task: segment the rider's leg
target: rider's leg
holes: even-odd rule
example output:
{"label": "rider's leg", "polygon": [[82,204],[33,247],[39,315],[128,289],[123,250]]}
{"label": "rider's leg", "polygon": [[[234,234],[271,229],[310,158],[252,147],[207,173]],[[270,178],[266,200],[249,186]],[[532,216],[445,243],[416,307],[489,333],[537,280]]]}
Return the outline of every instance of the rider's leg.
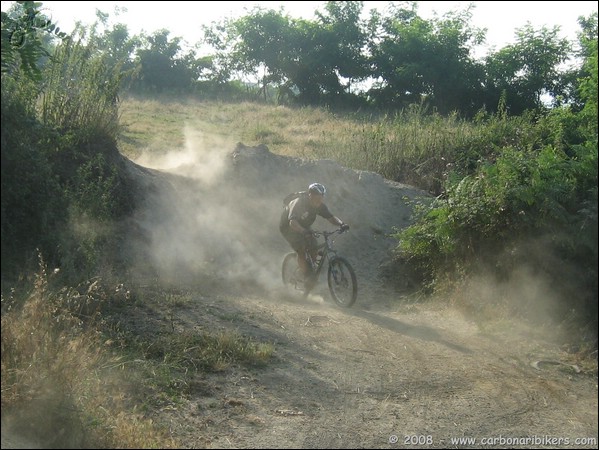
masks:
{"label": "rider's leg", "polygon": [[304,276],[308,271],[308,267],[307,263],[305,259],[306,243],[303,235],[292,230],[288,228],[281,232],[285,238],[297,254],[297,262],[299,267],[301,271]]}
{"label": "rider's leg", "polygon": [[[312,236],[307,238],[303,235],[290,230],[288,230],[283,234],[297,254],[297,259],[298,265],[305,279],[311,274],[311,268],[306,260],[306,250],[310,248],[310,253],[312,257],[312,261],[316,261],[316,239]],[[311,250],[314,249],[314,254]]]}
{"label": "rider's leg", "polygon": [[315,236],[309,236],[306,240],[306,246],[311,258],[314,263],[317,261],[317,250],[318,252],[316,238],[313,237]]}
{"label": "rider's leg", "polygon": [[304,259],[304,262],[306,266],[305,277],[305,281],[306,279],[311,286],[316,282],[315,277],[314,268],[317,258],[317,242],[315,237],[311,235],[305,238],[305,251],[301,254],[309,254],[312,262],[312,267],[309,266],[310,263]]}
{"label": "rider's leg", "polygon": [[297,254],[298,266],[299,264],[300,269],[304,275],[304,277],[309,274],[310,270],[309,269],[308,262],[306,261],[305,254],[305,249],[301,250],[303,251],[298,251]]}

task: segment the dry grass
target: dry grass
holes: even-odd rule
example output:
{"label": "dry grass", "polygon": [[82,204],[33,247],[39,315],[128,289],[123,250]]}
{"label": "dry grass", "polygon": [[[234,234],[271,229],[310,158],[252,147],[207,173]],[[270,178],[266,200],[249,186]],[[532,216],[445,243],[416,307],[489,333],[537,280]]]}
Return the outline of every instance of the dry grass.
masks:
{"label": "dry grass", "polygon": [[[2,370],[1,374],[3,425],[19,435],[52,448],[176,448],[181,447],[163,424],[153,422],[151,415],[156,402],[166,398],[170,403],[181,402],[185,394],[186,377],[199,371],[215,371],[224,370],[236,363],[258,366],[268,363],[274,352],[273,345],[252,341],[232,332],[193,334],[173,333],[139,341],[125,340],[106,320],[106,312],[113,308],[125,308],[131,303],[130,292],[119,285],[114,289],[107,288],[101,279],[95,279],[74,288],[60,289],[51,287],[51,279],[40,257],[40,266],[29,295],[15,295],[2,299]],[[176,296],[168,300],[174,305],[189,302],[187,297]]]}
{"label": "dry grass", "polygon": [[187,133],[194,132],[195,144],[199,144],[197,136],[201,137],[201,145],[206,149],[222,148],[232,150],[239,141],[248,146],[265,145],[275,154],[311,159],[331,159],[348,168],[373,171],[389,179],[403,182],[431,191],[438,189],[450,165],[463,150],[476,141],[484,128],[452,116],[444,118],[415,108],[394,116],[371,117],[354,114],[335,114],[325,109],[312,107],[296,108],[251,102],[233,103],[210,101],[164,99],[160,101],[126,97],[120,104],[121,123],[122,127],[119,144],[121,152],[135,161],[142,153],[157,156],[185,148]]}
{"label": "dry grass", "polygon": [[98,280],[84,284],[76,289],[62,289],[57,291],[50,287],[45,267],[41,264],[30,295],[23,302],[16,298],[2,298],[2,395],[3,423],[13,424],[20,434],[54,448],[106,447],[137,448],[177,448],[177,443],[150,421],[130,412],[125,402],[124,381],[114,368],[119,366],[119,357],[111,352],[100,331],[102,318],[100,312],[103,303],[116,300],[120,294],[117,288],[111,297]]}
{"label": "dry grass", "polygon": [[326,146],[338,139],[354,126],[351,120],[338,118],[325,110],[314,108],[293,108],[245,102],[234,104],[218,102],[183,101],[179,102],[165,102],[127,98],[121,104],[120,110],[122,130],[120,145],[122,153],[132,158],[138,157],[141,151],[165,152],[184,145],[185,128],[190,128],[204,134],[208,145],[213,144],[223,144],[230,148],[240,141],[247,145],[266,144],[273,153],[310,158],[319,157],[326,153]]}

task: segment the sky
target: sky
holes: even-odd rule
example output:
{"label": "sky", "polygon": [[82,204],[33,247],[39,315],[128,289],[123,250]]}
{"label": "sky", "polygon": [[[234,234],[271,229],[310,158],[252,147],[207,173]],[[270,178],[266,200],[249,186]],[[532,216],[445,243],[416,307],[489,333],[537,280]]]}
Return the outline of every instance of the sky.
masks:
{"label": "sky", "polygon": [[[189,46],[200,42],[202,37],[201,25],[208,25],[215,21],[245,15],[255,6],[276,9],[283,7],[285,12],[294,17],[309,19],[314,19],[314,12],[318,9],[323,10],[325,1],[174,1],[167,2],[155,1],[44,1],[43,11],[66,32],[72,31],[76,20],[88,25],[96,20],[95,13],[96,9],[109,14],[114,23],[125,23],[132,34],[139,34],[142,30],[149,34],[163,28],[169,29],[171,38],[181,37]],[[476,27],[487,29],[487,45],[480,48],[483,53],[493,48],[499,49],[514,41],[515,31],[530,22],[534,28],[560,26],[560,36],[574,41],[579,30],[577,19],[580,15],[587,16],[598,9],[598,1],[548,1],[544,2],[530,1],[419,1],[418,14],[428,19],[446,12],[465,9],[469,3],[474,3],[475,7],[471,24]],[[374,8],[382,12],[389,1],[364,1],[365,11]],[[128,10],[115,16],[115,6]],[[2,12],[13,2],[2,1]]]}

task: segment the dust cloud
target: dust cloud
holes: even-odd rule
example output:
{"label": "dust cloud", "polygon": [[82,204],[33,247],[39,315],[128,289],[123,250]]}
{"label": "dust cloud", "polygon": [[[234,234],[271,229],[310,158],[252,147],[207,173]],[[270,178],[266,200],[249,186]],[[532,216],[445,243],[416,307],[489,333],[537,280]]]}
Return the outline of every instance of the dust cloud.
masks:
{"label": "dust cloud", "polygon": [[579,313],[585,310],[584,299],[579,292],[579,287],[582,283],[578,278],[582,276],[575,267],[564,263],[562,258],[558,255],[552,241],[556,236],[539,235],[519,242],[512,243],[493,259],[495,264],[491,267],[480,267],[478,273],[471,275],[459,291],[453,293],[450,302],[472,317],[487,323],[495,322],[516,327],[526,326],[544,334],[546,338],[557,341],[567,341],[583,332],[580,326],[585,320]]}
{"label": "dust cloud", "polygon": [[[335,248],[353,264],[358,279],[360,304],[385,303],[397,294],[381,277],[397,241],[390,235],[411,223],[413,203],[429,198],[426,193],[410,186],[392,182],[372,172],[349,169],[331,160],[312,161],[273,154],[264,144],[252,147],[239,143],[232,149],[230,144],[214,145],[214,140],[187,128],[184,149],[175,149],[160,158],[141,158],[133,168],[145,190],[148,203],[135,218],[138,228],[145,230],[145,251],[139,252],[142,262],[150,264],[163,282],[200,284],[206,274],[226,285],[256,286],[266,295],[276,295],[282,287],[280,276],[283,256],[291,249],[278,230],[283,198],[290,192],[304,190],[313,182],[323,183],[327,188],[326,202],[331,212],[350,225],[350,232],[336,238]],[[538,325],[548,323],[556,314],[556,305],[563,303],[564,292],[556,292],[550,280],[520,265],[506,270],[503,281],[498,282],[495,269],[472,279],[448,301],[468,312],[486,319],[516,317],[532,317]],[[512,248],[526,249],[526,257],[513,259],[512,254],[498,260],[525,261],[533,255],[550,263],[552,257],[542,253],[549,246],[531,241]],[[332,230],[333,226],[319,216],[313,226],[314,230]],[[317,296],[311,300],[318,303],[323,300]]]}
{"label": "dust cloud", "polygon": [[[264,144],[251,148],[239,142],[234,149],[223,146],[204,147],[205,137],[187,128],[184,149],[176,149],[158,158],[141,157],[131,169],[145,189],[147,205],[136,215],[137,228],[146,231],[148,250],[140,253],[144,263],[150,263],[164,281],[191,282],[202,274],[210,273],[228,283],[250,283],[261,287],[266,292],[273,292],[281,287],[280,275],[282,258],[291,249],[278,230],[283,198],[290,192],[304,190],[313,182],[323,183],[327,188],[326,202],[332,212],[351,226],[350,232],[339,237],[335,243],[337,250],[351,262],[356,271],[361,293],[383,289],[378,279],[381,265],[390,258],[390,251],[398,243],[390,234],[410,223],[412,202],[427,195],[412,187],[388,181],[375,173],[348,169],[330,160],[310,161],[273,154]],[[313,226],[314,230],[333,230],[333,225],[319,217]]]}
{"label": "dust cloud", "polygon": [[214,136],[210,136],[210,142],[205,134],[186,124],[183,130],[185,142],[184,148],[170,151],[160,154],[144,153],[135,161],[142,166],[193,178],[206,185],[211,185],[217,182],[222,176],[226,168],[226,164],[223,151],[225,141],[214,143]]}

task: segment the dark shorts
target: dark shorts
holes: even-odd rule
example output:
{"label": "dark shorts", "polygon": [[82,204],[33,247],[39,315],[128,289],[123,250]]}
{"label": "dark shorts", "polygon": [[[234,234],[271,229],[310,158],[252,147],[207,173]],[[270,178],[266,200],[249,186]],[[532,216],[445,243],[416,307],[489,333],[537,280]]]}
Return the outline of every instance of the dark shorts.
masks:
{"label": "dark shorts", "polygon": [[308,244],[308,248],[315,249],[317,245],[316,237],[315,239],[313,236],[307,237],[300,233],[295,232],[289,228],[286,230],[281,230],[282,234],[296,252],[301,254]]}

